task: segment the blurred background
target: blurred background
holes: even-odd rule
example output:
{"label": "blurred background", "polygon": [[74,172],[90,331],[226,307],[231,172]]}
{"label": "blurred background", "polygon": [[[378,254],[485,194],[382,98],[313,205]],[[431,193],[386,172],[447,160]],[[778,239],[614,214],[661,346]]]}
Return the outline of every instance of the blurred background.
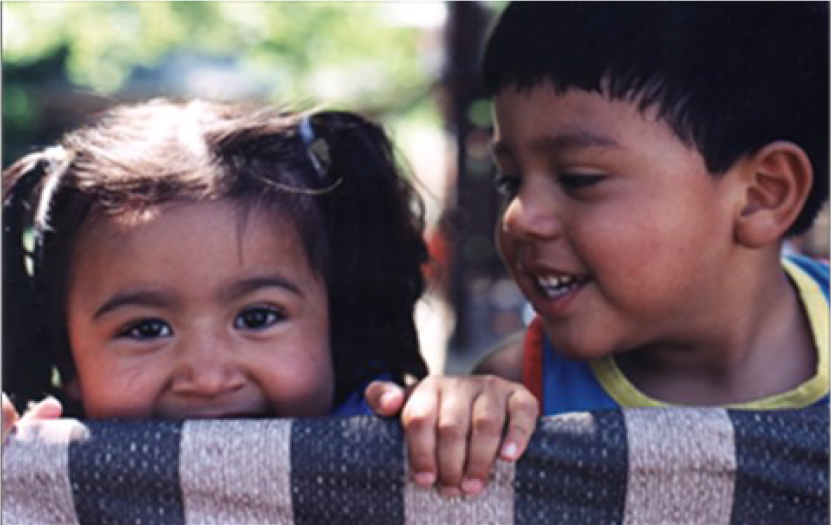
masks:
{"label": "blurred background", "polygon": [[[430,288],[416,313],[425,356],[432,372],[465,373],[492,344],[523,327],[523,301],[517,289],[505,275],[491,238],[500,203],[492,186],[493,169],[488,156],[490,108],[479,81],[479,62],[485,36],[506,2],[2,2],[2,164],[4,168],[21,155],[43,148],[91,115],[114,104],[163,96],[263,102],[300,109],[321,108],[355,110],[381,121],[393,137],[426,203],[427,239],[436,262],[429,270]],[[797,250],[828,257],[828,210],[815,229],[792,245]]]}

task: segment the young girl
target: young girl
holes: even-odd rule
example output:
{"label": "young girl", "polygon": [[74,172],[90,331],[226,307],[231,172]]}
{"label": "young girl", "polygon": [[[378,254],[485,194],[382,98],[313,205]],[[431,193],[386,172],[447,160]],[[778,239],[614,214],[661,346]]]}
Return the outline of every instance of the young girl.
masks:
{"label": "young girl", "polygon": [[[58,398],[66,416],[98,418],[297,417],[370,413],[362,394],[368,382],[381,377],[403,385],[407,376],[422,378],[427,372],[419,353],[412,312],[423,289],[422,266],[427,260],[415,194],[396,169],[391,145],[380,127],[350,112],[324,112],[306,115],[201,102],[179,104],[161,100],[107,111],[94,124],[65,136],[60,145],[21,159],[4,173],[4,342],[3,386],[18,406],[48,394]],[[466,457],[477,477],[488,470],[496,452],[491,437],[472,433],[466,450],[441,453],[442,440],[426,440],[424,424],[407,430],[411,456],[439,458],[434,464],[414,469],[421,484],[465,485],[469,492],[481,491],[481,484],[462,479],[459,473]],[[513,383],[467,379],[455,407],[500,406],[486,415],[500,430],[508,414],[531,413],[510,423],[518,430],[507,438],[520,453],[533,429],[536,406],[527,391]],[[450,412],[437,401],[419,410],[436,421]],[[62,408],[48,401],[28,416],[56,417]],[[438,378],[423,385],[434,392],[459,379]],[[4,428],[17,417],[11,406],[4,406]],[[516,410],[516,397],[527,402]]]}

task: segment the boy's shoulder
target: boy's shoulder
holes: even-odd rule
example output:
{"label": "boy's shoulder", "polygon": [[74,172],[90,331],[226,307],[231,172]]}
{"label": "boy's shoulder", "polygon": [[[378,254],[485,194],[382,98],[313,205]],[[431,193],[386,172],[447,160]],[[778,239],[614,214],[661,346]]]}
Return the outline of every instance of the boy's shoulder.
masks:
{"label": "boy's shoulder", "polygon": [[784,257],[784,265],[791,270],[792,275],[794,269],[799,273],[814,281],[818,287],[822,290],[826,298],[829,299],[829,265],[828,260],[817,259],[797,254],[789,254]]}

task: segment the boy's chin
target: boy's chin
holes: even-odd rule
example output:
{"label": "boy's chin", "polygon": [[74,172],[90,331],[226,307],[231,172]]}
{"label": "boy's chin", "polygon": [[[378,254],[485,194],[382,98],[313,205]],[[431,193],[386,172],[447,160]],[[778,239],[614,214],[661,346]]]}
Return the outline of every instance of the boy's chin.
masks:
{"label": "boy's chin", "polygon": [[600,359],[608,356],[612,354],[611,345],[598,341],[594,341],[588,340],[584,337],[569,337],[554,330],[546,329],[547,336],[556,352],[567,359],[578,361],[590,361]]}

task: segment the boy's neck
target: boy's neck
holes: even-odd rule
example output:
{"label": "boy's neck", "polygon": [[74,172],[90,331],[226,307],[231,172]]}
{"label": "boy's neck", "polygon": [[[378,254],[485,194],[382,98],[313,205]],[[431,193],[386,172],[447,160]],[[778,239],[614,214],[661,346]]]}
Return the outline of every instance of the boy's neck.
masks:
{"label": "boy's neck", "polygon": [[731,315],[719,323],[720,330],[679,344],[639,349],[617,355],[615,359],[624,375],[639,389],[650,397],[672,404],[701,405],[721,405],[751,402],[792,389],[814,376],[816,368],[817,353],[809,323],[797,291],[782,269],[777,255],[776,262],[778,269],[775,279],[760,280],[754,294],[744,295],[744,304],[732,304]]}

